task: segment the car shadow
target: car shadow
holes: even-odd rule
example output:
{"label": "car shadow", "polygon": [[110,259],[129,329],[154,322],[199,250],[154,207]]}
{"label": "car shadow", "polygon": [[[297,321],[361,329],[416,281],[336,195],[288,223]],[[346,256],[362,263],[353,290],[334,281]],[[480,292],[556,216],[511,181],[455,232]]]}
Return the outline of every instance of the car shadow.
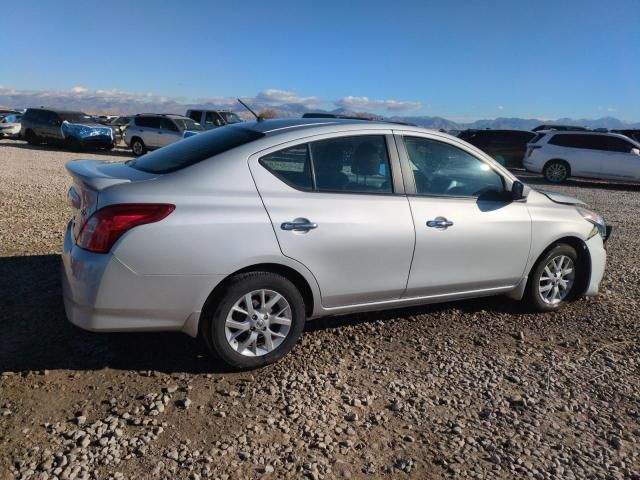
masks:
{"label": "car shadow", "polygon": [[[166,373],[226,373],[230,371],[226,366],[212,358],[200,341],[178,332],[152,333],[94,333],[85,331],[69,323],[66,318],[61,293],[59,255],[0,257],[0,371],[22,372],[64,370],[96,370],[106,368],[140,371],[154,371]],[[310,332],[339,328],[344,326],[434,313],[451,308],[453,303],[439,304],[322,318],[308,322],[304,330]],[[500,297],[455,302],[455,307],[462,312],[475,312],[486,310],[514,313],[522,313],[518,303]]]}
{"label": "car shadow", "polygon": [[10,143],[6,142],[0,142],[0,145],[4,145],[27,150],[39,150],[46,151],[63,152],[76,155],[86,154],[97,155],[108,157],[120,157],[133,158],[134,156],[130,149],[121,147],[117,147],[112,150],[96,150],[90,149],[78,151],[73,151],[58,145],[49,145],[45,144],[39,145],[31,145],[25,142],[17,141],[11,141]]}

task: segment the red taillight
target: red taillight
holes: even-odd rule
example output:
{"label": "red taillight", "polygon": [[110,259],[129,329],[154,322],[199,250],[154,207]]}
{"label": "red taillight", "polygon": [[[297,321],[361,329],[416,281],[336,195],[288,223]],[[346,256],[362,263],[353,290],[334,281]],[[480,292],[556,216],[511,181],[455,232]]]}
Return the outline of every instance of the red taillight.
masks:
{"label": "red taillight", "polygon": [[165,218],[175,209],[175,205],[167,204],[118,204],[105,207],[94,213],[85,223],[77,239],[77,245],[83,249],[98,253],[107,253],[119,238],[127,231],[137,226],[157,222]]}

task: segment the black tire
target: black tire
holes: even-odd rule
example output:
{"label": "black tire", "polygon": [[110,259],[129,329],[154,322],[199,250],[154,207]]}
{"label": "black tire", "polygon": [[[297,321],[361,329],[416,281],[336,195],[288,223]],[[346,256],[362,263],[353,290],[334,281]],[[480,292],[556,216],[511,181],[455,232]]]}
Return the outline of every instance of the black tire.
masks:
{"label": "black tire", "polygon": [[566,161],[562,160],[551,160],[544,166],[543,173],[546,180],[552,183],[560,184],[566,181],[570,175],[570,169],[569,165]]}
{"label": "black tire", "polygon": [[78,152],[82,151],[82,145],[80,141],[77,138],[73,137],[68,137],[65,141],[65,145],[67,149],[72,151],[74,152]]}
{"label": "black tire", "polygon": [[136,137],[132,139],[131,146],[132,151],[135,156],[140,156],[146,153],[147,150],[146,146],[143,141],[138,137]]}
{"label": "black tire", "polygon": [[25,139],[29,145],[38,145],[41,143],[39,139],[35,133],[31,130],[27,130],[25,133]]}
{"label": "black tire", "polygon": [[[563,307],[569,302],[577,298],[582,284],[581,280],[583,264],[579,259],[575,250],[572,246],[563,243],[559,243],[549,249],[538,261],[531,270],[529,277],[524,299],[533,310],[539,312],[544,312],[557,311]],[[544,272],[544,278],[548,278],[545,268],[551,260],[565,256],[571,259],[573,271],[573,278],[570,286],[562,299],[556,303],[550,303],[542,299],[541,287],[540,283]],[[546,282],[545,286],[550,282]]]}
{"label": "black tire", "polygon": [[[277,361],[289,352],[297,342],[303,330],[306,318],[304,300],[299,291],[293,283],[279,274],[268,272],[251,272],[244,274],[240,274],[230,279],[223,292],[211,301],[212,305],[205,306],[201,320],[201,329],[200,333],[204,342],[212,354],[234,369],[243,370],[260,367]],[[279,293],[289,305],[291,316],[291,323],[287,334],[280,344],[268,353],[258,356],[247,356],[240,353],[233,347],[227,337],[226,320],[236,302],[248,293],[264,289]],[[239,336],[238,344],[254,333],[264,342],[264,337],[257,328],[252,327],[252,331],[246,331]],[[240,314],[244,321],[249,321],[248,316]]]}

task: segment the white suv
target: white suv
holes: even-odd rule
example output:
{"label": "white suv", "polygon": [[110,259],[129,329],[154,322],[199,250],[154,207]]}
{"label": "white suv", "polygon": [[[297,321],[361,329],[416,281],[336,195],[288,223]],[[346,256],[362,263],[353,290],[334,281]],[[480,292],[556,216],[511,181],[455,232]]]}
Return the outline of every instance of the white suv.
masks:
{"label": "white suv", "polygon": [[640,181],[640,143],[620,134],[591,132],[565,131],[541,132],[528,143],[523,165],[528,171],[542,173],[548,181],[555,183],[562,183],[570,176],[632,181]]}
{"label": "white suv", "polygon": [[197,134],[204,129],[190,118],[171,114],[139,114],[132,117],[128,127],[125,131],[124,138],[125,143],[130,146],[134,155],[139,156],[151,150],[165,146],[187,137]]}

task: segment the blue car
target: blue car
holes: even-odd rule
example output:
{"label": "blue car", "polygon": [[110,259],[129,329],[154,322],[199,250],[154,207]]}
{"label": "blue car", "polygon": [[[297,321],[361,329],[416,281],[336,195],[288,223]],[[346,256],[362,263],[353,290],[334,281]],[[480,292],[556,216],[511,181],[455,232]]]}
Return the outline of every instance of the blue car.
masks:
{"label": "blue car", "polygon": [[82,112],[63,111],[39,108],[30,108],[22,115],[21,138],[25,139],[29,144],[36,145],[44,143],[52,145],[63,146],[75,151],[89,149],[112,149],[115,144],[114,134],[110,127],[97,123],[92,117]]}

